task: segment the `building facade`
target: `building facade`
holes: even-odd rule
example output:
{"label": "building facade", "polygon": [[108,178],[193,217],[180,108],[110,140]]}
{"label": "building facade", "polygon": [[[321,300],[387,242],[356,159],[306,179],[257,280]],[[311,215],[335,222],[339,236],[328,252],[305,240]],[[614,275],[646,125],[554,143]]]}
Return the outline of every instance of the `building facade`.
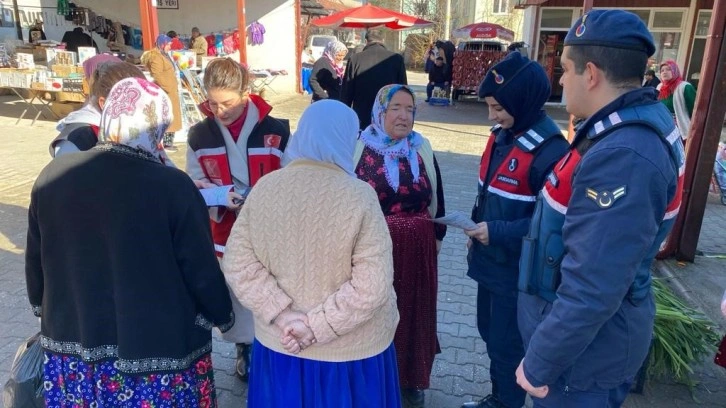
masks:
{"label": "building facade", "polygon": [[[656,70],[660,63],[669,59],[675,60],[681,68],[685,79],[697,87],[700,76],[701,67],[712,9],[715,0],[594,0],[593,9],[622,9],[630,11],[638,15],[648,27],[655,40],[656,52],[650,59],[644,71],[650,67]],[[562,103],[562,89],[558,82],[562,72],[559,62],[563,47],[564,37],[569,29],[582,13],[583,0],[518,0],[517,8],[524,8],[523,39],[531,44],[530,55],[543,65],[552,83],[552,102]]]}
{"label": "building facade", "polygon": [[520,41],[524,39],[523,35],[524,11],[515,7],[517,4],[515,0],[451,0],[451,26],[452,30],[474,23],[481,22],[495,23],[511,30],[515,33],[515,41]]}

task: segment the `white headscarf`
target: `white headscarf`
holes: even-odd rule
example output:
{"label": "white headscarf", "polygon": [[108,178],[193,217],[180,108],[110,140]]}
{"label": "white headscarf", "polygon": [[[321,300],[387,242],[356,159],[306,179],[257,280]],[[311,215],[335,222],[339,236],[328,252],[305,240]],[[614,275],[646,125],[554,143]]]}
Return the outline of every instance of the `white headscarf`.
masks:
{"label": "white headscarf", "polygon": [[297,159],[305,159],[334,164],[355,177],[353,158],[358,133],[359,123],[357,116],[353,110],[339,101],[326,99],[312,104],[303,112],[297,128],[285,150],[283,161],[284,166]]}

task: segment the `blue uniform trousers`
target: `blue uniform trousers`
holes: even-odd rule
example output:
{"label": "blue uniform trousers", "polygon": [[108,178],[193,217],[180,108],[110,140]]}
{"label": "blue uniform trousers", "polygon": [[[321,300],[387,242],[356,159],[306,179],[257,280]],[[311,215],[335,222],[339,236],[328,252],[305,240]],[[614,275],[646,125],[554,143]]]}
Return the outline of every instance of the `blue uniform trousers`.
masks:
{"label": "blue uniform trousers", "polygon": [[483,286],[479,284],[477,299],[477,326],[480,334],[487,346],[488,355],[491,361],[490,366],[490,377],[492,384],[492,395],[508,408],[519,408],[524,405],[526,393],[516,382],[516,370],[519,364],[524,357],[524,349],[517,322],[517,296],[509,296],[499,295],[488,290]]}
{"label": "blue uniform trousers", "polygon": [[565,388],[564,381],[561,377],[557,383],[549,387],[548,395],[544,399],[532,398],[534,408],[619,408],[626,398],[631,387],[631,383],[625,383],[612,389],[607,390],[595,386],[586,390],[576,390],[571,387]]}

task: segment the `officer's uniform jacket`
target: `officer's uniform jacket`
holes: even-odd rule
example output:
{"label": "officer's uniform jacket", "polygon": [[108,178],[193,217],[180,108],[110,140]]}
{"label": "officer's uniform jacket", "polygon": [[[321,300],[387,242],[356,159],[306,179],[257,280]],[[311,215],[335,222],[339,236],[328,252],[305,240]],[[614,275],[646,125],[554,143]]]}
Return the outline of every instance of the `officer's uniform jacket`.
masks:
{"label": "officer's uniform jacket", "polygon": [[651,289],[650,265],[672,226],[680,205],[684,164],[684,151],[679,132],[667,110],[656,99],[653,89],[638,89],[625,94],[588,119],[578,130],[569,152],[555,167],[541,191],[529,233],[525,238],[520,266],[518,321],[527,351],[524,361],[525,375],[532,385],[554,384],[558,380],[575,389],[586,390],[594,385],[608,389],[632,380],[647,355],[651,340],[655,309]]}
{"label": "officer's uniform jacket", "polygon": [[517,288],[517,274],[522,238],[527,232],[530,220],[535,207],[537,193],[542,186],[547,175],[555,164],[567,151],[568,144],[562,135],[558,126],[547,116],[543,115],[533,126],[515,137],[513,141],[506,138],[512,138],[498,125],[493,128],[481,161],[477,200],[472,212],[472,219],[476,222],[487,222],[489,234],[489,245],[484,245],[474,239],[469,252],[469,264],[468,275],[489,290],[502,295],[516,296]]}

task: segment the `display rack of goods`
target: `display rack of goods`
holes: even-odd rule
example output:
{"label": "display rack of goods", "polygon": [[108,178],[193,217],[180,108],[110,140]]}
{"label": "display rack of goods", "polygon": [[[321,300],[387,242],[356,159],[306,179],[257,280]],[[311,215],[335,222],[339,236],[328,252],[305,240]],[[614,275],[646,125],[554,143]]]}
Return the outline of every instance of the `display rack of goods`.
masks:
{"label": "display rack of goods", "polygon": [[453,76],[452,83],[455,97],[462,93],[475,92],[490,67],[494,65],[506,56],[508,52],[485,50],[487,51],[481,51],[461,50],[455,52],[453,63]]}

